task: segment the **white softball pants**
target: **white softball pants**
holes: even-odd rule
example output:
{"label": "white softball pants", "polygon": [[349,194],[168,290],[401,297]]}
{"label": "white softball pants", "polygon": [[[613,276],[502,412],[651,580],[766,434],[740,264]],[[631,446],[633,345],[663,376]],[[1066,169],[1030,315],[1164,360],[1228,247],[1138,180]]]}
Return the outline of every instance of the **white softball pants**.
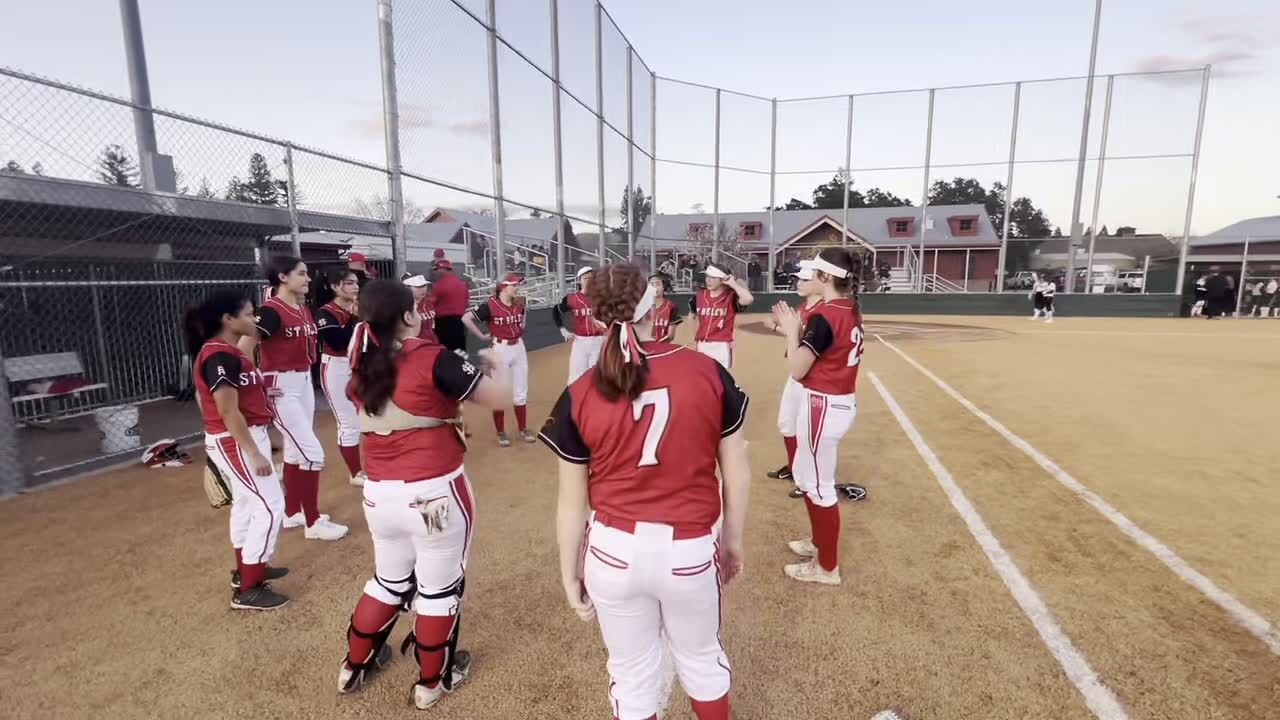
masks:
{"label": "white softball pants", "polygon": [[512,344],[494,342],[492,348],[497,353],[500,360],[512,371],[513,393],[513,406],[526,405],[528,392],[528,364],[526,348],[522,340]]}
{"label": "white softball pants", "polygon": [[733,351],[733,344],[730,342],[714,341],[701,341],[696,344],[697,351],[701,353],[709,356],[716,360],[727,370],[732,369]]}
{"label": "white softball pants", "polygon": [[[400,594],[410,590],[410,577],[416,578],[418,594],[414,606],[417,614],[437,616],[454,615],[458,611],[460,595],[447,592],[458,585],[465,575],[474,523],[473,495],[463,467],[446,475],[415,482],[368,480],[363,489],[363,505],[374,548],[375,577],[367,582],[363,592],[383,603],[393,605],[401,603]],[[429,533],[423,516],[415,506],[416,501],[446,498],[449,504],[445,529]]]}
{"label": "white softball pants", "polygon": [[800,386],[801,400],[796,411],[797,449],[792,469],[795,485],[809,496],[814,504],[824,507],[835,505],[838,499],[834,488],[836,473],[839,442],[852,426],[856,416],[856,395],[825,395]]}
{"label": "white softball pants", "polygon": [[571,343],[568,384],[571,384],[597,364],[606,336],[575,336]]}
{"label": "white softball pants", "polygon": [[804,401],[804,387],[793,378],[788,376],[781,396],[777,424],[780,434],[786,437],[792,437],[796,436],[797,418]]}
{"label": "white softball pants", "polygon": [[335,418],[337,429],[337,444],[342,447],[351,447],[359,445],[358,413],[354,404],[347,396],[347,389],[351,376],[350,362],[347,357],[323,355],[321,361],[321,379],[323,392]]}
{"label": "white softball pants", "polygon": [[277,397],[269,397],[275,426],[281,434],[284,442],[283,457],[285,463],[298,465],[302,470],[321,470],[324,465],[323,449],[314,429],[315,398],[310,373],[305,371],[264,372],[268,388],[279,388],[282,394]]}
{"label": "white softball pants", "polygon": [[607,667],[611,677],[609,696],[614,716],[620,720],[646,720],[662,708],[664,639],[681,684],[689,697],[701,701],[715,701],[729,692],[731,677],[728,659],[719,640],[721,600],[716,540],[713,535],[674,541],[672,526],[653,523],[637,523],[634,535],[593,521],[584,540],[584,581],[595,609],[608,656]]}
{"label": "white softball pants", "polygon": [[[228,483],[232,496],[230,515],[230,537],[233,547],[241,549],[242,561],[249,564],[265,563],[272,557],[284,515],[284,499],[281,483],[274,470],[270,476],[255,476],[246,456],[229,433],[213,435],[206,435],[205,446],[207,453]],[[266,426],[249,427],[250,434],[259,452],[265,457],[271,458],[271,445]]]}

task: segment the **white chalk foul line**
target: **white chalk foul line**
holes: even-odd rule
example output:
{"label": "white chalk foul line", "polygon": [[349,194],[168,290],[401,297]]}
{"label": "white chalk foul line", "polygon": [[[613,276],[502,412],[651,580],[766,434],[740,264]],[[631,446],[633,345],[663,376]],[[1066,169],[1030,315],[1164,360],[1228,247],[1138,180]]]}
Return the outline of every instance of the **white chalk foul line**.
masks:
{"label": "white chalk foul line", "polygon": [[942,489],[1016,602],[1030,621],[1045,645],[1082,696],[1094,716],[1100,720],[1123,720],[1128,717],[1115,695],[1099,678],[1082,654],[1062,630],[1042,599],[1005,550],[949,473],[875,373],[869,373],[870,380],[918,453],[932,472]]}
{"label": "white chalk foul line", "polygon": [[1218,586],[1159,540],[1138,526],[1100,496],[1082,484],[1052,460],[991,416],[979,408],[926,368],[888,341],[878,338],[887,347],[923,374],[942,390],[1039,465],[1062,485],[1076,494],[1115,525],[1119,530],[1162,562],[1181,579],[1198,590],[1220,607],[1236,622],[1260,640],[1276,655],[1280,655],[1280,632],[1261,615]]}

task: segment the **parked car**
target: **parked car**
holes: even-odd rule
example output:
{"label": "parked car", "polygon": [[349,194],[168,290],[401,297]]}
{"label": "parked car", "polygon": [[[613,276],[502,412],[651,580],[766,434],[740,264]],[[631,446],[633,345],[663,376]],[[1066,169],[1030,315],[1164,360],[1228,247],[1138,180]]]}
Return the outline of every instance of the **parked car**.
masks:
{"label": "parked car", "polygon": [[1016,290],[1028,290],[1032,288],[1036,281],[1036,273],[1029,271],[1021,271],[1012,273],[1006,278],[1005,285],[1005,289]]}
{"label": "parked car", "polygon": [[1119,292],[1135,293],[1143,290],[1145,282],[1145,272],[1138,270],[1132,270],[1128,271],[1123,271],[1118,274],[1117,285]]}

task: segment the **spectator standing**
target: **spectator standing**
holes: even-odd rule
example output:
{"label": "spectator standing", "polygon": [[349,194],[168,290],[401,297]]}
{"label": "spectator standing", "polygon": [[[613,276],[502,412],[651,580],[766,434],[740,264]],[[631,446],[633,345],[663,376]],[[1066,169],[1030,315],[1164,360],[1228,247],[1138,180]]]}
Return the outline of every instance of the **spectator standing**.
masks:
{"label": "spectator standing", "polygon": [[1261,317],[1261,310],[1264,305],[1263,296],[1266,281],[1260,280],[1252,285],[1246,284],[1250,291],[1251,297],[1251,304],[1249,310],[1249,316],[1257,315]]}
{"label": "spectator standing", "polygon": [[469,291],[465,282],[455,274],[449,260],[441,258],[435,261],[432,267],[437,276],[431,287],[431,299],[435,309],[435,333],[440,343],[451,351],[465,353],[466,343],[466,333],[462,318],[468,309],[469,301]]}
{"label": "spectator standing", "polygon": [[1206,306],[1208,311],[1205,316],[1209,319],[1213,319],[1223,314],[1233,300],[1231,296],[1227,277],[1216,271],[1206,279],[1206,289],[1207,297]]}
{"label": "spectator standing", "polygon": [[750,290],[755,291],[759,291],[763,290],[762,269],[757,257],[753,255],[750,259],[747,266],[748,284]]}
{"label": "spectator standing", "polygon": [[1262,310],[1264,318],[1268,313],[1272,316],[1277,316],[1277,301],[1280,297],[1277,292],[1280,292],[1280,280],[1273,278],[1266,285],[1265,290],[1266,308]]}
{"label": "spectator standing", "polygon": [[348,268],[355,273],[359,287],[363,287],[371,279],[376,278],[377,273],[366,266],[366,257],[363,253],[357,252],[349,252],[347,256]]}

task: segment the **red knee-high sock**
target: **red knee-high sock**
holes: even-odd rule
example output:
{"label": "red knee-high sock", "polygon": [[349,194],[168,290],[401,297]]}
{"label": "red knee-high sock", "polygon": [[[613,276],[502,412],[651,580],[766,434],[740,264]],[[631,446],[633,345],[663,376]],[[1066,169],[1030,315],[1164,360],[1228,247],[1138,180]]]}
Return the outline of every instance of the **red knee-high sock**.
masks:
{"label": "red knee-high sock", "polygon": [[319,470],[309,470],[305,471],[299,470],[299,477],[297,484],[300,497],[300,502],[307,526],[310,527],[319,517],[318,506]]}
{"label": "red knee-high sock", "polygon": [[352,477],[356,476],[362,469],[362,463],[359,445],[345,446],[339,445],[339,451]]}
{"label": "red knee-high sock", "polygon": [[[448,640],[458,616],[439,616],[417,615],[414,631],[418,645],[432,647],[444,645]],[[435,679],[427,686],[433,688],[439,683],[443,669],[445,649],[426,651],[417,648],[416,652],[420,668],[420,678],[424,680]]]}
{"label": "red knee-high sock", "polygon": [[522,433],[527,429],[527,405],[515,405],[514,410],[518,428]]}
{"label": "red knee-high sock", "polygon": [[297,464],[285,463],[283,470],[283,488],[285,503],[285,516],[292,516],[300,512],[302,508],[298,485],[299,475],[302,471]]}
{"label": "red knee-high sock", "polygon": [[819,537],[818,524],[815,511],[816,506],[806,493],[803,497],[805,506],[811,529],[811,537],[816,545]]}
{"label": "red knee-high sock", "polygon": [[730,720],[730,713],[729,696],[727,692],[725,695],[718,699],[713,701],[701,701],[690,699],[691,705],[694,713],[698,720]]}
{"label": "red knee-high sock", "polygon": [[505,415],[504,411],[493,411],[493,420],[496,431],[500,433],[505,432]]}
{"label": "red knee-high sock", "polygon": [[797,440],[795,436],[783,436],[783,440],[786,450],[787,462],[787,466],[790,467],[793,465],[795,456],[797,449]]}
{"label": "red knee-high sock", "polygon": [[374,635],[386,629],[396,616],[400,606],[386,604],[366,594],[362,594],[353,612],[348,633],[348,650],[347,659],[354,665],[363,664],[369,660],[374,650],[374,637],[364,637]]}
{"label": "red knee-high sock", "polygon": [[827,507],[814,505],[813,513],[814,527],[814,543],[818,549],[818,563],[825,570],[829,572],[835,570],[838,566],[838,548],[840,529],[840,514],[838,504]]}
{"label": "red knee-high sock", "polygon": [[241,548],[234,548],[235,560],[236,564],[235,567],[238,572],[239,570],[243,576],[242,568],[243,569],[242,551]]}
{"label": "red knee-high sock", "polygon": [[265,563],[241,563],[241,588],[246,589],[254,587],[262,583],[264,578],[265,567]]}

